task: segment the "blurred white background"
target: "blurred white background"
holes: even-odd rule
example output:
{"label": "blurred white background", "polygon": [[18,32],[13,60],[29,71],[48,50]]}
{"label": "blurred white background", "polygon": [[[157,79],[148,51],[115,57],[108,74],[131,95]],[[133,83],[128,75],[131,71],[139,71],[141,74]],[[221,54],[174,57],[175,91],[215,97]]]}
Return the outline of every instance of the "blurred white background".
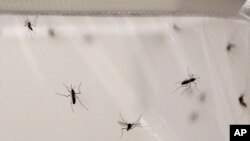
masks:
{"label": "blurred white background", "polygon": [[[91,141],[117,141],[121,134],[121,127],[116,121],[120,120],[119,113],[129,122],[135,121],[142,114],[141,123],[148,126],[141,128],[137,128],[125,133],[120,140],[130,141],[229,141],[229,124],[238,124],[249,123],[249,114],[247,110],[240,106],[238,99],[243,92],[249,101],[249,47],[249,25],[246,21],[223,19],[191,17],[182,18],[162,17],[119,18],[115,17],[87,17],[39,16],[34,27],[34,32],[30,32],[25,25],[25,16],[2,16],[0,18],[0,133],[0,141],[67,141],[71,140],[78,141],[86,140]],[[71,111],[70,100],[55,93],[68,93],[63,84],[77,86],[82,83],[80,98],[89,109],[87,112],[78,102],[74,106],[75,113]],[[172,92],[181,85],[175,82],[183,81],[188,75],[188,69],[198,77],[197,86],[199,90],[193,89],[181,94],[184,89]],[[226,50],[229,43],[234,46],[230,51]],[[36,16],[29,16],[30,22],[34,20]]]}

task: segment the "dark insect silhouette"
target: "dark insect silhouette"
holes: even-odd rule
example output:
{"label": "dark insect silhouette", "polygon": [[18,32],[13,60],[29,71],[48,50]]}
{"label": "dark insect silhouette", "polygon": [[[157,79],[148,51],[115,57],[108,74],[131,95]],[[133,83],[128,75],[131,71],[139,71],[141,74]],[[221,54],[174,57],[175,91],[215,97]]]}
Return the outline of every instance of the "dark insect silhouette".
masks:
{"label": "dark insect silhouette", "polygon": [[227,46],[227,48],[226,48],[229,53],[233,47],[234,49],[235,47],[235,45],[231,43],[230,42]]}
{"label": "dark insect silhouette", "polygon": [[31,38],[32,38],[31,32],[35,32],[33,28],[34,27],[36,26],[36,21],[38,17],[39,16],[36,16],[33,22],[33,23],[29,20],[27,16],[23,19],[25,19],[25,26],[27,26],[27,27],[30,32]]}
{"label": "dark insect silhouette", "polygon": [[76,100],[77,98],[79,102],[82,106],[83,107],[88,111],[88,108],[82,103],[80,99],[77,95],[77,94],[81,94],[80,88],[81,84],[81,82],[78,88],[78,92],[76,92],[72,86],[72,84],[70,88],[69,88],[64,84],[62,84],[66,87],[67,91],[71,94],[67,95],[66,95],[58,93],[56,94],[67,97],[71,96],[71,107],[73,112],[74,112],[73,105],[76,104]]}
{"label": "dark insect silhouette", "polygon": [[179,83],[181,83],[181,86],[177,88],[174,92],[175,92],[179,89],[183,87],[187,87],[186,88],[181,94],[182,94],[188,90],[190,87],[191,89],[191,84],[194,83],[195,84],[195,88],[198,90],[196,85],[198,84],[195,82],[198,78],[199,80],[199,77],[195,77],[194,74],[190,74],[189,67],[188,69],[188,74],[189,78],[187,78],[184,80],[180,82],[176,82]]}
{"label": "dark insect silhouette", "polygon": [[36,21],[38,17],[37,15],[36,18],[35,18],[33,23],[29,20],[27,16],[26,15],[25,22],[25,26],[27,26],[30,31],[33,31],[33,26],[36,26]]}
{"label": "dark insect silhouette", "polygon": [[139,121],[140,121],[142,114],[140,116],[137,120],[132,123],[129,123],[126,121],[124,119],[121,115],[122,114],[119,114],[122,120],[123,121],[118,121],[118,122],[122,127],[121,131],[122,129],[122,133],[120,137],[119,136],[119,140],[123,135],[123,130],[129,131],[130,130],[136,127],[143,127]]}
{"label": "dark insect silhouette", "polygon": [[244,95],[243,94],[238,98],[240,99],[238,99],[240,104],[243,108],[247,108],[247,105],[244,99]]}

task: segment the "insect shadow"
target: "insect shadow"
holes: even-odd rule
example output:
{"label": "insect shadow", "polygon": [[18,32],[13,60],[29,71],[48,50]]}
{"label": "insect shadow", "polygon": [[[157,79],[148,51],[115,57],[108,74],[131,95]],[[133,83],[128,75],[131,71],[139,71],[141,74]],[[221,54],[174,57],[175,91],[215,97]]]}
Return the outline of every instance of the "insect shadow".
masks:
{"label": "insect shadow", "polygon": [[190,120],[193,124],[194,123],[199,119],[199,113],[195,111],[191,113],[190,116]]}
{"label": "insect shadow", "polygon": [[121,118],[122,121],[118,121],[118,123],[123,127],[121,129],[122,133],[120,137],[119,136],[119,140],[123,135],[123,130],[127,130],[128,131],[135,128],[136,127],[145,127],[143,126],[142,126],[140,122],[139,122],[141,118],[142,114],[141,114],[137,120],[132,123],[127,123],[129,122],[125,121],[121,114],[119,114]]}
{"label": "insect shadow", "polygon": [[239,102],[240,105],[242,106],[240,107],[247,108],[247,105],[244,99],[244,94],[240,94],[242,95],[238,98]]}
{"label": "insect shadow", "polygon": [[192,75],[189,70],[189,67],[188,70],[188,74],[189,78],[187,78],[184,80],[180,82],[175,82],[177,83],[181,83],[181,86],[177,88],[174,92],[174,93],[178,90],[183,87],[187,87],[186,88],[181,94],[182,94],[187,91],[187,90],[191,88],[192,83],[196,84],[195,85],[196,90],[199,91],[197,87],[197,83],[195,81],[199,79],[199,77],[195,77],[193,73]]}
{"label": "insect shadow", "polygon": [[205,103],[207,101],[207,97],[205,93],[201,93],[199,96],[199,102],[201,103]]}
{"label": "insect shadow", "polygon": [[181,31],[181,28],[175,24],[173,24],[173,27],[174,31],[178,31],[177,32]]}
{"label": "insect shadow", "polygon": [[76,100],[77,98],[79,102],[82,106],[84,108],[88,111],[89,111],[87,107],[82,103],[80,99],[77,95],[77,94],[81,94],[80,87],[81,87],[81,83],[80,83],[78,88],[78,92],[76,92],[74,88],[73,89],[72,84],[70,88],[66,85],[63,83],[64,87],[65,86],[67,90],[70,94],[68,95],[66,95],[58,93],[56,94],[67,97],[71,96],[71,107],[73,112],[74,112],[73,105],[76,104]]}
{"label": "insect shadow", "polygon": [[49,36],[51,37],[55,37],[55,32],[53,28],[49,28],[48,31]]}
{"label": "insect shadow", "polygon": [[29,31],[32,39],[32,32],[36,33],[35,32],[33,27],[36,27],[36,22],[38,17],[37,15],[33,21],[32,23],[26,15],[24,18],[25,22],[25,26],[27,26],[27,28]]}

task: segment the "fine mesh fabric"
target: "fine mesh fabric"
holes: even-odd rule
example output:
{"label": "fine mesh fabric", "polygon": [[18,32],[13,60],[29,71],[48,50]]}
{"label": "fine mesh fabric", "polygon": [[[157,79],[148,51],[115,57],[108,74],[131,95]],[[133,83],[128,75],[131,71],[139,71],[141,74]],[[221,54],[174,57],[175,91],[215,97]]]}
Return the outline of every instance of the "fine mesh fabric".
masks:
{"label": "fine mesh fabric", "polygon": [[0,14],[27,14],[64,15],[114,15],[177,15],[191,15],[212,16],[235,17],[239,17],[238,12],[243,4],[244,4],[245,0],[218,0],[214,1],[208,0],[135,0],[74,0],[0,0]]}

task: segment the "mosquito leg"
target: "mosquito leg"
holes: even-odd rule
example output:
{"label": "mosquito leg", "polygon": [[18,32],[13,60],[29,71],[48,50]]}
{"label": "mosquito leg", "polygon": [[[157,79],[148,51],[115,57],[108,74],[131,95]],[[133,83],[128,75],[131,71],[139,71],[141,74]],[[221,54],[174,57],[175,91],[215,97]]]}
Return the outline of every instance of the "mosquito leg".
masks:
{"label": "mosquito leg", "polygon": [[64,82],[63,84],[66,88],[69,93],[71,93],[70,89],[68,87]]}
{"label": "mosquito leg", "polygon": [[127,123],[124,119],[120,113],[119,114],[123,122],[124,121],[127,125]]}
{"label": "mosquito leg", "polygon": [[66,95],[58,93],[55,93],[62,96],[68,97],[72,94],[69,95]]}
{"label": "mosquito leg", "polygon": [[76,97],[81,105],[88,111],[89,111],[87,107],[81,102],[80,98],[76,96]]}
{"label": "mosquito leg", "polygon": [[73,107],[73,103],[71,101],[71,108],[73,113],[75,113]]}
{"label": "mosquito leg", "polygon": [[33,40],[32,31],[29,30],[32,41]]}
{"label": "mosquito leg", "polygon": [[140,121],[142,115],[142,113],[139,117],[134,123]]}
{"label": "mosquito leg", "polygon": [[188,66],[188,75],[190,79],[191,77],[190,71]]}
{"label": "mosquito leg", "polygon": [[25,26],[29,25],[28,24],[28,19],[26,17],[28,16],[25,17],[24,15],[23,18],[25,22]]}
{"label": "mosquito leg", "polygon": [[80,88],[81,86],[81,82],[78,88],[78,93],[74,93],[77,94],[81,94]]}
{"label": "mosquito leg", "polygon": [[82,84],[81,82],[78,87],[78,94],[81,94],[80,88]]}
{"label": "mosquito leg", "polygon": [[191,87],[191,83],[189,83],[187,88],[181,93],[181,95],[185,93],[183,92],[185,92]]}
{"label": "mosquito leg", "polygon": [[125,129],[126,130],[128,128],[123,128],[121,129],[122,133],[119,138],[120,140],[123,135],[123,130]]}
{"label": "mosquito leg", "polygon": [[197,83],[195,82],[193,82],[195,85],[196,90],[199,92],[200,92],[198,88],[197,87]]}
{"label": "mosquito leg", "polygon": [[36,16],[33,22],[33,26],[36,26],[36,23],[38,16]]}

